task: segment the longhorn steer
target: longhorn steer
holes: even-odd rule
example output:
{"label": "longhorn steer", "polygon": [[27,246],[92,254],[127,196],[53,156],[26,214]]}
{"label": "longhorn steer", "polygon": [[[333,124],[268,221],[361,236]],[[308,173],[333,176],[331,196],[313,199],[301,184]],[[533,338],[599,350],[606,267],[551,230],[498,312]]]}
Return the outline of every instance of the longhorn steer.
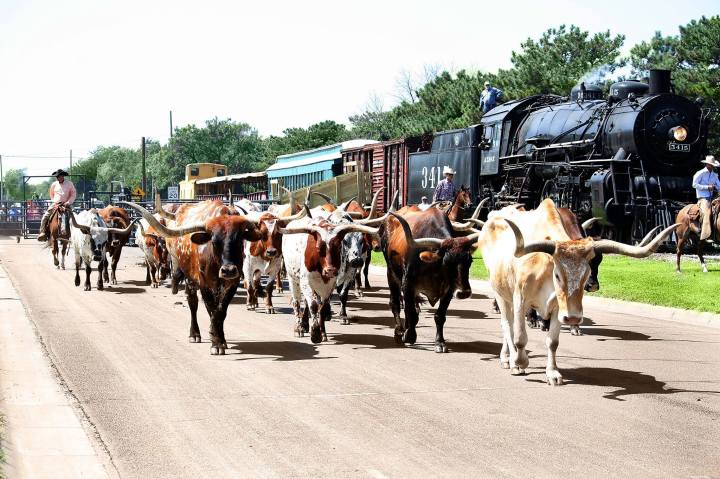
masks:
{"label": "longhorn steer", "polygon": [[[126,234],[110,233],[104,249],[103,255],[108,254],[110,258],[111,274],[108,278],[108,261],[104,260],[103,279],[113,285],[117,285],[116,274],[116,270],[122,251],[123,246],[127,243],[130,232],[128,229]],[[107,226],[121,230],[125,230],[131,222],[126,211],[122,208],[114,206],[108,206],[98,211],[98,213],[103,219]]]}
{"label": "longhorn steer", "polygon": [[98,276],[97,287],[99,291],[104,289],[102,273],[105,261],[104,249],[110,234],[127,235],[132,227],[132,223],[124,229],[108,228],[102,218],[95,209],[80,212],[77,217],[71,212],[70,216],[72,225],[71,232],[71,240],[74,250],[76,275],[74,280],[76,286],[80,286],[80,277],[79,272],[81,264],[85,264],[86,277],[84,291],[91,291],[90,277],[92,266],[92,261],[98,261]]}
{"label": "longhorn steer", "polygon": [[595,241],[591,238],[558,240],[549,238],[568,237],[553,201],[547,198],[534,211],[519,211],[511,206],[492,213],[484,226],[479,243],[501,314],[503,344],[500,354],[500,365],[511,370],[511,375],[523,374],[529,363],[526,347],[527,342],[524,315],[530,308],[536,309],[541,316],[550,318],[550,326],[546,341],[548,352],[546,375],[549,385],[562,385],[562,376],[555,363],[561,324],[578,325],[583,317],[582,299],[585,285],[590,274],[590,262],[597,253],[625,255],[635,257],[646,257],[654,251],[663,239],[673,231],[677,225],[665,229],[646,246],[632,246],[608,240]]}
{"label": "longhorn steer", "polygon": [[[157,234],[154,228],[150,226],[146,219],[141,219],[136,226],[138,226],[135,239],[136,244],[144,254],[146,266],[146,284],[150,285],[154,288],[158,287],[161,281],[165,279],[170,273],[170,260],[165,238]],[[156,213],[156,217],[163,225],[165,220],[161,218]]]}
{"label": "longhorn steer", "polygon": [[248,217],[257,223],[259,227],[261,238],[254,242],[245,241],[245,256],[243,262],[243,272],[247,294],[247,310],[255,310],[258,305],[257,293],[260,289],[260,281],[263,274],[268,276],[268,282],[265,289],[265,296],[266,312],[271,315],[275,312],[272,302],[272,294],[277,276],[280,272],[282,265],[282,235],[279,230],[291,221],[301,218],[307,213],[304,208],[299,214],[283,218],[279,218],[269,213],[248,213]]}
{"label": "longhorn steer", "polygon": [[[377,229],[363,225],[346,222],[335,224],[323,218],[304,218],[290,222],[286,228],[281,228],[283,255],[293,300],[291,302],[296,319],[295,333],[299,336],[304,336],[304,321],[310,313],[313,319],[310,332],[312,342],[317,343],[327,340],[324,322],[330,318],[330,306],[329,299],[336,284],[336,279],[341,263],[341,250],[343,238],[349,233],[354,232],[377,234]],[[305,302],[305,312],[301,308],[303,298]]]}
{"label": "longhorn steer", "polygon": [[[456,237],[456,231],[445,213],[434,207],[423,212],[415,208],[404,208],[387,220],[381,231],[381,246],[387,265],[387,275],[391,298],[390,305],[396,324],[394,336],[397,343],[414,344],[417,337],[416,330],[419,314],[420,295],[424,295],[433,306],[439,302],[435,315],[436,332],[435,352],[447,352],[443,331],[447,309],[456,290],[458,299],[464,299],[470,296],[469,272],[474,244],[480,232],[475,232],[465,237]],[[404,303],[405,317],[404,324],[400,317],[401,295]]]}
{"label": "longhorn steer", "polygon": [[210,333],[211,343],[211,355],[224,354],[227,346],[224,330],[224,322],[229,304],[236,292],[239,283],[243,252],[243,240],[256,241],[261,238],[260,231],[255,224],[218,200],[209,200],[197,204],[181,206],[174,215],[174,226],[164,226],[151,214],[140,206],[129,202],[125,204],[139,212],[160,235],[165,237],[170,253],[177,259],[177,263],[185,278],[185,288],[191,315],[191,321],[189,337],[190,342],[201,342],[201,337],[197,321],[198,296],[199,289],[211,319]]}

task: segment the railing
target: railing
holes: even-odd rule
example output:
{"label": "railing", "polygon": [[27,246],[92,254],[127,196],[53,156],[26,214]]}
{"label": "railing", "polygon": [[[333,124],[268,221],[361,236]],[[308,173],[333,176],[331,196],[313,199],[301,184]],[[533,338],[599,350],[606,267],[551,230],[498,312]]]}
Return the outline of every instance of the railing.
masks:
{"label": "railing", "polygon": [[[236,202],[242,199],[246,199],[255,202],[268,200],[268,191],[257,191],[259,192],[236,194],[232,193],[232,200]],[[211,194],[209,195],[197,195],[197,200],[219,199],[228,203],[229,199],[227,194]]]}

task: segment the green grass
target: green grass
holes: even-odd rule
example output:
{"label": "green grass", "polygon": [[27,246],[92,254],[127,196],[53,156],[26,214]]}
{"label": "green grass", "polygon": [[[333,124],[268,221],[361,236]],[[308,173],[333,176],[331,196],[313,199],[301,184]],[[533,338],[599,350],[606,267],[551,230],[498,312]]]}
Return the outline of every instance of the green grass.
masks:
{"label": "green grass", "polygon": [[[720,313],[720,295],[716,294],[720,287],[720,266],[716,263],[708,263],[710,272],[706,274],[702,272],[698,262],[684,260],[682,264],[683,273],[676,273],[674,262],[652,259],[636,259],[619,256],[605,256],[600,268],[599,278],[601,287],[599,291],[590,295],[679,308],[716,313]],[[474,259],[471,269],[471,279],[487,279],[487,271],[481,257],[478,253]],[[385,267],[385,262],[381,253],[373,253],[372,264]]]}

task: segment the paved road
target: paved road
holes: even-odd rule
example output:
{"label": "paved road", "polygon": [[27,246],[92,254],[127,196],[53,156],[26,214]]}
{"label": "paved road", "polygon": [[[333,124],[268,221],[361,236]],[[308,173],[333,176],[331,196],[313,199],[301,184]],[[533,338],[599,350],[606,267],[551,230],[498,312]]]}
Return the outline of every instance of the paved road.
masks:
{"label": "paved road", "polygon": [[[189,314],[182,295],[172,296],[168,288],[146,289],[137,249],[126,248],[118,275],[120,284],[103,291],[85,292],[73,285],[73,272],[52,269],[49,253],[31,242],[0,241],[0,257],[27,307],[59,371],[98,432],[121,477],[510,477],[683,477],[720,475],[720,330],[624,315],[609,315],[597,310],[586,311],[590,324],[581,338],[562,333],[558,361],[568,384],[554,389],[544,384],[544,332],[530,331],[531,366],[526,377],[513,377],[498,366],[499,325],[488,298],[481,294],[451,304],[446,332],[450,353],[441,356],[432,351],[434,325],[428,312],[422,313],[417,346],[399,349],[393,342],[387,290],[378,288],[352,303],[353,325],[344,326],[335,320],[328,324],[329,342],[316,346],[307,338],[295,339],[286,298],[277,300],[282,314],[248,313],[240,294],[231,306],[225,329],[231,350],[225,357],[211,357],[209,343],[187,343]],[[207,317],[201,313],[201,330],[207,330]],[[374,286],[385,282],[375,276]]]}

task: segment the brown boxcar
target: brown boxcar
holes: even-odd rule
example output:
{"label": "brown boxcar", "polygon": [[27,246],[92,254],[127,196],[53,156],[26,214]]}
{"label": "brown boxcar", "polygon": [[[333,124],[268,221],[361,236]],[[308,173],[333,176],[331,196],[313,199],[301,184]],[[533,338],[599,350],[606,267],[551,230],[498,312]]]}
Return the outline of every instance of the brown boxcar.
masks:
{"label": "brown boxcar", "polygon": [[384,186],[384,190],[379,195],[378,207],[385,211],[389,208],[389,202],[395,190],[399,191],[399,206],[404,206],[407,202],[408,185],[407,185],[409,158],[411,152],[429,151],[433,135],[392,140],[342,151],[344,172],[348,173],[356,171],[358,166],[366,173],[370,175],[370,197]]}

